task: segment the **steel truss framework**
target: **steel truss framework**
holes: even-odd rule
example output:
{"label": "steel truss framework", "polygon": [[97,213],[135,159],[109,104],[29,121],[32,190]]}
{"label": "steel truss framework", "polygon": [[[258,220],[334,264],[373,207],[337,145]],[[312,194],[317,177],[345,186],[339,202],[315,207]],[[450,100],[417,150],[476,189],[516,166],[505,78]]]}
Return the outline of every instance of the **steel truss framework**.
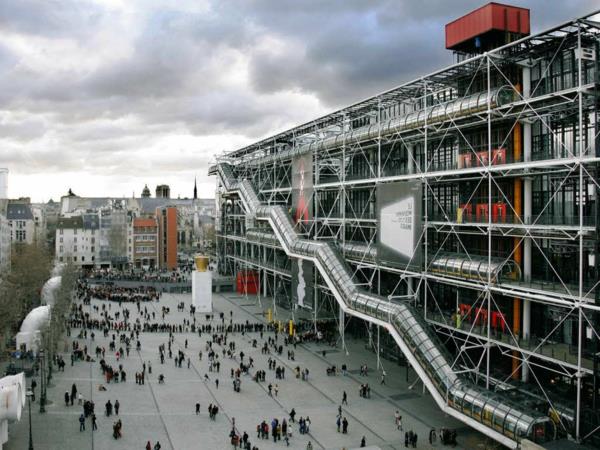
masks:
{"label": "steel truss framework", "polygon": [[[598,436],[598,357],[600,337],[600,279],[598,265],[600,132],[597,119],[599,76],[598,64],[600,24],[595,13],[459,63],[219,158],[234,165],[240,178],[251,180],[265,203],[292,207],[292,157],[312,152],[313,170],[313,217],[303,231],[307,238],[337,242],[354,272],[354,281],[394,302],[408,301],[419,308],[453,353],[455,370],[470,373],[477,382],[550,413],[562,434],[569,434],[581,441]],[[249,269],[260,272],[261,295],[273,298],[273,308],[289,303],[291,284],[291,262],[264,224],[255,221],[236,196],[223,194],[218,239],[220,270],[230,274]],[[387,265],[377,258],[377,185],[420,179],[423,193],[422,233],[419,240],[424,260],[420,269]],[[316,268],[311,318],[336,318],[335,304]],[[509,273],[488,271],[475,277],[441,264],[451,257],[467,263],[517,267]],[[346,324],[342,316],[338,324],[342,341]],[[379,329],[376,347],[369,325],[369,343],[379,350]]]}

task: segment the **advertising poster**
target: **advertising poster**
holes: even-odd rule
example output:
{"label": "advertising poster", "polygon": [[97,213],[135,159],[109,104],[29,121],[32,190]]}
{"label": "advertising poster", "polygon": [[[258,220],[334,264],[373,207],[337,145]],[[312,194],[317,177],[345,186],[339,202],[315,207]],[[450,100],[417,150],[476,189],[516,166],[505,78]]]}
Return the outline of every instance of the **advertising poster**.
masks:
{"label": "advertising poster", "polygon": [[420,240],[422,232],[422,184],[419,180],[404,182],[379,184],[377,190],[378,220],[378,258],[380,262],[393,265],[402,268],[420,269],[422,258]]}
{"label": "advertising poster", "polygon": [[[291,211],[293,221],[300,233],[309,231],[313,214],[313,177],[312,154],[308,153],[294,158],[292,164],[292,207]],[[309,308],[313,308],[313,263],[311,262],[294,259],[292,262],[292,299],[294,304],[300,307]]]}

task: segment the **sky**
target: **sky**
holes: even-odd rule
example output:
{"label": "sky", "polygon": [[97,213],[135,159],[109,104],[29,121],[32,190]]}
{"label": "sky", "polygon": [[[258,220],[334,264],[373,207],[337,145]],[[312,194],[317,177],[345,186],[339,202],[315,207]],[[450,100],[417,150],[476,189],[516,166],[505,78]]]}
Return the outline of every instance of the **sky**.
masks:
{"label": "sky", "polygon": [[[170,184],[172,197],[191,197],[196,176],[200,198],[214,196],[215,179],[207,176],[207,169],[216,154],[241,147],[453,63],[451,53],[444,48],[444,25],[486,2],[466,0],[97,0],[0,0],[0,166],[9,168],[9,197],[29,196],[35,202],[57,200],[70,189],[80,196],[139,196],[146,183],[152,192],[157,184]],[[530,8],[533,33],[597,9],[597,0],[533,0],[511,3]]]}

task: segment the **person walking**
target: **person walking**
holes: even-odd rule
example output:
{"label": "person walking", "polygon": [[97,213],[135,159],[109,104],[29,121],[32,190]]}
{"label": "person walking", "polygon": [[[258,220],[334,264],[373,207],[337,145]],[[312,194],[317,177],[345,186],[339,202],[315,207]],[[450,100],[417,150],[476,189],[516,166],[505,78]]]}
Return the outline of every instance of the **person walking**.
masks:
{"label": "person walking", "polygon": [[145,449],[146,450],[152,450],[152,445],[150,441],[147,441],[147,443]]}
{"label": "person walking", "polygon": [[196,415],[199,415],[200,411],[200,403],[196,403],[195,408]]}
{"label": "person walking", "polygon": [[347,395],[346,391],[343,391],[342,405],[348,405],[347,399]]}
{"label": "person walking", "polygon": [[116,416],[117,415],[119,415],[119,412],[120,404],[118,400],[119,399],[117,399],[114,404],[114,408]]}
{"label": "person walking", "polygon": [[341,424],[341,415],[338,415],[336,421],[337,430],[338,434],[340,432]]}
{"label": "person walking", "polygon": [[219,385],[219,381],[220,380],[216,379],[215,380],[216,389],[218,389]]}
{"label": "person walking", "polygon": [[398,430],[402,431],[402,417],[399,412],[399,410],[396,410],[395,415],[395,423],[397,427],[397,431]]}
{"label": "person walking", "polygon": [[66,406],[68,407],[69,405],[70,399],[68,391],[66,391],[64,395],[65,405]]}
{"label": "person walking", "polygon": [[380,383],[381,385],[385,385],[385,382],[386,374],[385,370],[382,370],[381,379]]}
{"label": "person walking", "polygon": [[347,434],[348,430],[348,422],[346,417],[344,417],[342,421],[342,432],[343,434]]}
{"label": "person walking", "polygon": [[37,386],[37,383],[34,378],[31,383],[32,401],[35,402],[35,390]]}
{"label": "person walking", "polygon": [[366,438],[364,435],[361,440],[360,447],[361,448],[367,447],[366,446]]}

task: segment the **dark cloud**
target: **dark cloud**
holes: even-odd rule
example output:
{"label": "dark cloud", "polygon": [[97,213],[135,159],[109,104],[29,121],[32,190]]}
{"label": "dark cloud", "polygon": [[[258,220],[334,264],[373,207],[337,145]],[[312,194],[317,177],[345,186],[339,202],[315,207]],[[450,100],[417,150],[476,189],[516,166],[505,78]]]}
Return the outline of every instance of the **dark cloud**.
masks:
{"label": "dark cloud", "polygon": [[[198,0],[108,2],[76,0],[0,0],[0,73],[0,166],[9,166],[13,174],[56,173],[54,191],[64,192],[62,173],[84,171],[106,177],[141,177],[132,166],[165,177],[194,173],[204,176],[211,157],[221,150],[231,149],[451,64],[452,55],[444,49],[444,24],[483,4],[474,0],[439,1],[359,0],[212,0],[206,5]],[[598,6],[594,0],[553,1],[551,8],[545,0],[517,2],[531,9],[533,32],[591,11]],[[30,191],[15,193],[37,196],[33,185]]]}

